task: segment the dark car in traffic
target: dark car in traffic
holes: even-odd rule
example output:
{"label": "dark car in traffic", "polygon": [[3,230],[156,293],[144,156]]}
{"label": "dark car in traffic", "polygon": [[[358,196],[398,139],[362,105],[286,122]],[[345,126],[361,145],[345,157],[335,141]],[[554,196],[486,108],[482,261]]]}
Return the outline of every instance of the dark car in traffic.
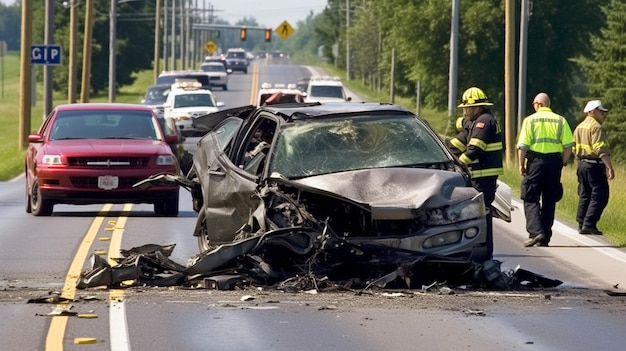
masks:
{"label": "dark car in traffic", "polygon": [[356,247],[386,247],[392,250],[482,261],[488,259],[486,213],[483,196],[471,186],[469,171],[449,151],[427,122],[400,106],[378,103],[338,103],[282,104],[243,108],[228,115],[199,141],[194,156],[194,167],[187,177],[177,175],[152,177],[139,186],[169,182],[181,184],[191,192],[194,209],[199,212],[194,233],[198,238],[200,250],[207,251],[220,245],[265,235],[305,230],[322,238],[329,235]]}
{"label": "dark car in traffic", "polygon": [[227,68],[232,70],[232,72],[239,71],[247,75],[248,69],[249,61],[245,50],[240,48],[232,48],[227,51],[226,56]]}
{"label": "dark car in traffic", "polygon": [[51,112],[37,132],[28,136],[29,144],[25,155],[26,189],[26,211],[36,216],[50,216],[56,204],[143,203],[154,204],[155,214],[167,216],[177,216],[179,208],[179,186],[170,184],[163,184],[144,191],[133,187],[136,182],[159,173],[180,174],[179,165],[170,145],[180,143],[177,133],[166,134],[150,106],[135,104],[84,103],[59,105]]}

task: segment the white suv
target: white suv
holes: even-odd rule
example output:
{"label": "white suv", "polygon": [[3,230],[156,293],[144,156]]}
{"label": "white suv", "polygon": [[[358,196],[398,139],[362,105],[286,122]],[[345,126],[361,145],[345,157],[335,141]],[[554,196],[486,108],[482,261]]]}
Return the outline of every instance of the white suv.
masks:
{"label": "white suv", "polygon": [[309,81],[304,100],[306,102],[322,102],[351,101],[351,97],[347,97],[342,83],[339,77],[323,76],[312,76]]}
{"label": "white suv", "polygon": [[227,70],[223,64],[218,62],[208,62],[206,63],[202,63],[200,67],[202,71],[206,72],[209,77],[211,88],[216,87],[220,87],[224,90],[228,90],[228,74],[232,72],[231,68]]}
{"label": "white suv", "polygon": [[177,127],[183,136],[191,136],[195,131],[193,124],[193,119],[210,113],[217,112],[220,107],[224,106],[224,102],[216,102],[211,91],[207,89],[202,89],[200,83],[196,81],[177,81],[173,86],[164,105],[164,114],[166,118],[170,118],[174,120]]}

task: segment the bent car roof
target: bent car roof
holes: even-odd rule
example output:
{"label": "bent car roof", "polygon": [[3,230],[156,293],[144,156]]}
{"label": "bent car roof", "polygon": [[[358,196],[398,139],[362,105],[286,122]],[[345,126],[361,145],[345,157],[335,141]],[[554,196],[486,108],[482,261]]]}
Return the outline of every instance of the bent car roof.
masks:
{"label": "bent car roof", "polygon": [[309,117],[313,118],[323,116],[339,114],[345,114],[362,113],[364,114],[376,112],[387,111],[405,114],[413,114],[411,111],[401,106],[388,103],[384,103],[362,102],[358,103],[352,102],[338,102],[318,103],[314,103],[283,105],[267,105],[260,108],[286,117],[297,117],[304,118]]}

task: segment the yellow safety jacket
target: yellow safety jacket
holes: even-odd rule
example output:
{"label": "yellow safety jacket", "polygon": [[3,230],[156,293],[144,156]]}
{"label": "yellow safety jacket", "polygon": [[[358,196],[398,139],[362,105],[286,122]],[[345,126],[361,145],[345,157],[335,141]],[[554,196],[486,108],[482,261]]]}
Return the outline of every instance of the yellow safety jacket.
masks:
{"label": "yellow safety jacket", "polygon": [[523,121],[518,139],[517,148],[543,154],[562,153],[564,148],[573,147],[574,141],[571,129],[566,119],[555,113],[548,107],[540,107],[537,112],[525,118]]}
{"label": "yellow safety jacket", "polygon": [[574,138],[575,142],[574,153],[577,159],[582,159],[586,158],[591,159],[599,159],[605,155],[610,155],[610,150],[605,131],[600,123],[593,116],[587,116],[576,128],[574,132]]}

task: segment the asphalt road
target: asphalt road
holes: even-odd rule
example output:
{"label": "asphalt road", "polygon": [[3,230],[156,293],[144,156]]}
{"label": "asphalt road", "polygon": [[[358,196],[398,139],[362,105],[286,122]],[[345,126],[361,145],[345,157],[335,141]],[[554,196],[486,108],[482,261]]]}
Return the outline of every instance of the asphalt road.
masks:
{"label": "asphalt road", "polygon": [[[565,282],[559,288],[528,291],[470,291],[456,288],[451,295],[433,291],[393,291],[392,295],[379,291],[363,294],[347,291],[317,294],[300,293],[294,294],[255,289],[240,291],[187,290],[176,288],[135,287],[119,290],[95,289],[77,290],[65,284],[76,278],[76,270],[89,268],[89,256],[99,250],[114,256],[120,250],[150,243],[163,245],[176,243],[171,259],[183,264],[199,251],[192,233],[196,216],[191,207],[190,196],[181,189],[180,215],[175,218],[155,218],[149,205],[115,206],[104,209],[99,205],[81,206],[57,205],[52,217],[34,217],[24,211],[24,181],[19,179],[0,183],[0,313],[3,319],[0,329],[3,350],[201,350],[211,349],[226,350],[452,350],[466,349],[495,350],[621,350],[626,343],[626,297],[608,296],[604,290],[620,291],[626,286],[624,265],[626,258],[625,250],[611,247],[601,236],[581,236],[573,229],[557,222],[551,247],[523,248],[522,243],[526,237],[521,205],[517,202],[511,223],[494,220],[495,259],[501,261],[503,270],[520,267],[551,278]],[[274,83],[294,82],[309,72],[305,67],[257,62],[247,75],[236,73],[230,76],[229,91],[214,93],[231,108],[252,102],[251,86],[267,81]],[[29,304],[26,300],[48,296],[54,291],[73,292],[75,301],[62,307],[88,318],[49,316],[58,305],[42,303]],[[96,342],[89,345],[75,344],[82,340]]]}

